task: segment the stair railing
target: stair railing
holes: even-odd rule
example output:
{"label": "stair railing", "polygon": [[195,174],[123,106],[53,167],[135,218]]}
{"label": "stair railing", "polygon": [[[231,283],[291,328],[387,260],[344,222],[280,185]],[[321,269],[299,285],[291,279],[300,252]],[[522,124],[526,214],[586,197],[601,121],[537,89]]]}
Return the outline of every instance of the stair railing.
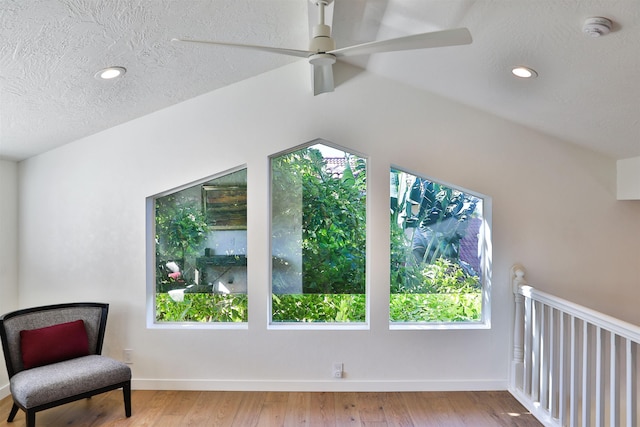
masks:
{"label": "stair railing", "polygon": [[524,267],[517,265],[512,268],[513,291],[515,298],[515,318],[513,342],[513,352],[509,390],[532,414],[546,426],[553,427],[601,426],[614,427],[623,426],[640,427],[637,410],[640,399],[638,395],[639,369],[638,349],[640,345],[640,327],[634,325],[535,289],[526,283]]}

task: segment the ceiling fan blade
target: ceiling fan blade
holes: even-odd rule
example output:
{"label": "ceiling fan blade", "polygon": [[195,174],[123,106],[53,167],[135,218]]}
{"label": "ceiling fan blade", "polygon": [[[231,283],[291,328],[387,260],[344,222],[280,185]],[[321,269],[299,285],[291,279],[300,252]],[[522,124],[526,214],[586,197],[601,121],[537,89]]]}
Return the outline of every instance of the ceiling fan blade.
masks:
{"label": "ceiling fan blade", "polygon": [[241,48],[252,50],[263,51],[280,54],[305,58],[309,57],[313,52],[302,50],[283,48],[279,48],[266,46],[254,45],[241,44],[222,42],[211,41],[191,39],[182,39],[174,38],[171,42],[178,42],[195,43],[230,47]]}
{"label": "ceiling fan blade", "polygon": [[332,65],[312,65],[312,79],[313,89],[314,95],[318,95],[322,93],[330,92],[334,92],[334,83]]}
{"label": "ceiling fan blade", "polygon": [[364,55],[386,52],[395,51],[429,48],[469,44],[473,41],[471,35],[467,28],[453,29],[407,36],[393,39],[371,42],[338,49],[328,52],[337,57]]}

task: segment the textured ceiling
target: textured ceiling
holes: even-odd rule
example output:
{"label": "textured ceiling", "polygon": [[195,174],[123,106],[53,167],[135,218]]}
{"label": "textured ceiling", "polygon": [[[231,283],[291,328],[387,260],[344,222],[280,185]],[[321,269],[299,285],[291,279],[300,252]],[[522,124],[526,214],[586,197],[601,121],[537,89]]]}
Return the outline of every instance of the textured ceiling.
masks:
{"label": "textured ceiling", "polygon": [[[0,157],[19,160],[210,91],[302,59],[228,48],[170,43],[173,37],[195,38],[303,49],[307,48],[309,21],[315,22],[315,8],[306,0],[0,0]],[[338,48],[368,41],[451,28],[468,27],[474,39],[472,45],[372,55],[348,60],[369,71],[464,103],[619,159],[640,155],[640,0],[335,0],[327,15],[333,15],[333,30]],[[601,15],[615,21],[614,31],[606,37],[590,38],[581,32],[585,18]],[[129,72],[117,81],[97,81],[93,76],[97,70],[110,65],[123,65]],[[509,67],[519,64],[531,66],[539,72],[538,79],[526,81],[511,77]]]}

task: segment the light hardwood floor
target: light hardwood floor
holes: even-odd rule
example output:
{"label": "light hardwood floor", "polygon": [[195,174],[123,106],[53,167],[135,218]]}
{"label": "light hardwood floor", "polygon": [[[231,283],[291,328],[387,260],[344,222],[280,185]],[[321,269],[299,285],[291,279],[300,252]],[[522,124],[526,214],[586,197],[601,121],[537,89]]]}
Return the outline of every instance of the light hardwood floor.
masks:
{"label": "light hardwood floor", "polygon": [[[110,426],[151,426],[155,427],[208,426],[268,427],[277,426],[445,426],[489,427],[494,426],[542,426],[508,392],[498,391],[476,392],[405,392],[363,393],[292,392],[154,391],[134,390],[132,394],[132,418],[125,418],[121,391],[114,391],[59,407],[39,412],[36,417],[36,426],[42,427],[80,426],[85,427]],[[10,397],[0,400],[0,427],[25,427],[25,414],[21,410],[12,424],[5,422],[12,404]]]}

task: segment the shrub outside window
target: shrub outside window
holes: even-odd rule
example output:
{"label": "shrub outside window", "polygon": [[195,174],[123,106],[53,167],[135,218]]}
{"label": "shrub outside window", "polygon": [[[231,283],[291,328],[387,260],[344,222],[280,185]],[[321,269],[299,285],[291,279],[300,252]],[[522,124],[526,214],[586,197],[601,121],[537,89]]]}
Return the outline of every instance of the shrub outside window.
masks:
{"label": "shrub outside window", "polygon": [[390,321],[393,325],[462,324],[489,327],[489,306],[488,302],[490,247],[489,230],[490,202],[487,197],[453,187],[397,169],[393,167],[390,172],[390,240],[391,266],[390,289]]}
{"label": "shrub outside window", "polygon": [[164,195],[152,197],[153,204],[155,237],[154,306],[154,323],[181,322],[247,322],[247,260],[246,167]]}
{"label": "shrub outside window", "polygon": [[365,273],[366,251],[366,159],[322,144],[315,144],[271,158],[272,237],[272,273],[271,324],[298,323],[362,323],[366,321],[366,280]]}

